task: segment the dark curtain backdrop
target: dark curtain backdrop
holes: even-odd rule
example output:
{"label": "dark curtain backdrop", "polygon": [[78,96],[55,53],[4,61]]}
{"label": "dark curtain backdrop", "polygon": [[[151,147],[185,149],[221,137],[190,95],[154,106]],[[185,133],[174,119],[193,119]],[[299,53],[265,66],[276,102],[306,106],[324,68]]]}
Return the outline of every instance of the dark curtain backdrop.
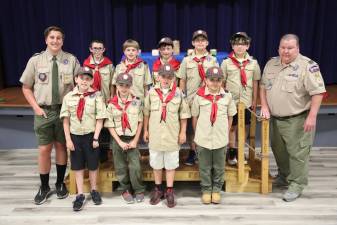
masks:
{"label": "dark curtain backdrop", "polygon": [[57,25],[63,28],[66,34],[64,50],[73,53],[82,63],[88,54],[88,45],[91,39],[96,38],[102,39],[106,42],[107,56],[111,57],[115,65],[119,62],[122,52],[121,45],[126,39],[131,38],[138,40],[141,46],[142,51],[149,51],[155,47],[159,39],[163,36],[168,36],[181,41],[181,50],[184,51],[191,46],[191,38],[192,32],[198,29],[203,29],[208,32],[210,44],[208,48],[216,48],[220,51],[230,51],[229,38],[234,32],[245,31],[252,37],[253,41],[249,52],[258,59],[262,68],[269,58],[278,54],[277,50],[280,37],[286,33],[296,33],[300,38],[300,46],[301,52],[319,63],[324,79],[327,84],[337,83],[337,77],[335,73],[337,69],[337,21],[336,17],[337,9],[337,1],[319,0],[254,0],[201,1],[197,0],[189,1],[178,0],[174,1],[162,1],[84,0],[59,0],[55,1],[39,0],[7,0],[2,3],[0,15],[1,19],[0,54],[3,64],[3,76],[5,87],[19,85],[19,79],[29,58],[35,53],[45,49],[43,32],[46,27],[52,25]]}

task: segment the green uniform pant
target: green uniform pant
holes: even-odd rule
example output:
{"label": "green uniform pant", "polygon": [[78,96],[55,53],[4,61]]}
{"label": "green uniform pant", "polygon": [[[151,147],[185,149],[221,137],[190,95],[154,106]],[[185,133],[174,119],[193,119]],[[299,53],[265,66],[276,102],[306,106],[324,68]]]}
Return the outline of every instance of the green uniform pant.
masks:
{"label": "green uniform pant", "polygon": [[[128,150],[124,151],[122,149],[114,139],[113,141],[113,146],[112,150],[113,152],[113,156],[114,166],[117,178],[120,184],[123,191],[129,190],[129,191],[133,190],[136,194],[144,192],[145,188],[142,182],[142,171],[140,163],[140,154],[138,148]],[[131,141],[134,137],[120,136],[121,140],[127,143]]]}
{"label": "green uniform pant", "polygon": [[271,147],[277,163],[279,175],[283,180],[287,180],[289,183],[289,190],[297,193],[301,193],[308,182],[308,165],[309,157],[313,141],[314,132],[304,132],[303,126],[308,113],[306,113],[293,117],[284,119],[272,117],[271,122]]}
{"label": "green uniform pant", "polygon": [[198,159],[199,163],[199,171],[201,183],[201,190],[203,193],[208,192],[208,193],[213,192],[221,192],[224,183],[225,163],[225,147],[217,149],[212,149],[212,150],[199,146],[197,146]]}
{"label": "green uniform pant", "polygon": [[37,139],[38,145],[47,145],[55,141],[62,143],[65,143],[65,139],[62,120],[59,118],[60,114],[61,105],[55,105],[51,106],[44,106],[40,107],[46,112],[47,118],[43,116],[35,115],[34,118],[34,129]]}

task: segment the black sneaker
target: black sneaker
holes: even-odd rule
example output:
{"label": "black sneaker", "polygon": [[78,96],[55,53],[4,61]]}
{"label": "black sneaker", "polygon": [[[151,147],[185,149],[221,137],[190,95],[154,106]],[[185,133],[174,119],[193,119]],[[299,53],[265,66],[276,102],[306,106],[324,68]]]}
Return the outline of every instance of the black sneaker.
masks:
{"label": "black sneaker", "polygon": [[92,190],[90,193],[92,199],[95,205],[99,205],[102,204],[102,200],[100,194],[100,193],[95,190]]}
{"label": "black sneaker", "polygon": [[77,194],[75,201],[73,201],[73,209],[74,211],[78,211],[82,210],[83,206],[84,206],[85,196],[82,194],[78,195]]}
{"label": "black sneaker", "polygon": [[46,188],[44,188],[40,187],[39,190],[34,199],[34,203],[37,205],[39,205],[43,204],[52,193],[52,192],[49,186]]}
{"label": "black sneaker", "polygon": [[67,197],[68,197],[69,193],[65,184],[66,183],[57,183],[55,184],[57,197],[59,199],[63,199]]}

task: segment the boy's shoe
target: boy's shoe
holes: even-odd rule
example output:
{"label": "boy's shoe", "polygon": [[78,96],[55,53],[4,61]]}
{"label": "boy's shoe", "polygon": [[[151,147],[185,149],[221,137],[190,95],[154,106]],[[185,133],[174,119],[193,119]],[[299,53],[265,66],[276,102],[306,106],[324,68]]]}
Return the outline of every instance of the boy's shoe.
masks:
{"label": "boy's shoe", "polygon": [[169,188],[171,189],[167,189],[165,194],[166,202],[167,200],[167,205],[169,208],[173,208],[177,204],[174,197],[174,193],[173,188]]}
{"label": "boy's shoe", "polygon": [[92,190],[90,193],[92,199],[95,205],[99,205],[102,204],[102,199],[100,195],[100,193],[95,190]]}
{"label": "boy's shoe", "polygon": [[34,198],[34,202],[36,205],[40,205],[43,204],[52,193],[52,192],[49,186],[47,188],[43,188],[40,186],[39,190],[35,197]]}
{"label": "boy's shoe", "polygon": [[201,200],[202,198],[202,203],[205,204],[210,204],[211,202],[211,193],[205,192],[206,193],[202,193],[202,197]]}
{"label": "boy's shoe", "polygon": [[84,205],[85,197],[83,194],[79,194],[81,195],[77,195],[75,200],[73,202],[73,209],[74,211],[78,211],[82,210]]}
{"label": "boy's shoe", "polygon": [[290,191],[286,191],[284,195],[283,196],[283,200],[287,202],[290,202],[295,201],[299,196],[300,198],[301,193],[298,193]]}
{"label": "boy's shoe", "polygon": [[134,199],[133,197],[128,190],[127,190],[123,192],[121,196],[122,196],[123,200],[128,204],[132,204],[134,203]]}
{"label": "boy's shoe", "polygon": [[227,151],[226,155],[227,163],[232,166],[237,164],[237,149],[235,148],[229,148]]}
{"label": "boy's shoe", "polygon": [[194,165],[195,163],[196,165],[197,156],[195,151],[194,150],[190,150],[189,153],[188,157],[185,162],[184,164],[190,166]]}
{"label": "boy's shoe", "polygon": [[213,192],[211,196],[212,200],[210,201],[214,204],[219,204],[221,201],[221,196],[219,192]]}
{"label": "boy's shoe", "polygon": [[64,182],[60,183],[56,183],[55,185],[57,197],[59,199],[64,199],[64,198],[68,197],[69,193],[66,186]]}
{"label": "boy's shoe", "polygon": [[154,190],[155,191],[153,191],[151,196],[150,203],[152,205],[157,205],[161,200],[161,198],[162,200],[164,196],[163,191],[159,190],[156,186]]}
{"label": "boy's shoe", "polygon": [[137,193],[135,196],[136,202],[138,202],[139,203],[144,201],[144,193]]}

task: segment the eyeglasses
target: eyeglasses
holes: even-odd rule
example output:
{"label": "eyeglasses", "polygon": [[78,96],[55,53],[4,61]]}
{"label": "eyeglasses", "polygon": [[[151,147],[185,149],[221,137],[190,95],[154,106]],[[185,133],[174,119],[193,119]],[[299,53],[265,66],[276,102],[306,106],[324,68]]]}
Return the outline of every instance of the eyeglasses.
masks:
{"label": "eyeglasses", "polygon": [[80,75],[78,76],[81,80],[86,81],[90,81],[93,79],[89,76],[85,75]]}
{"label": "eyeglasses", "polygon": [[104,50],[104,47],[92,47],[91,49],[95,51],[100,51]]}

